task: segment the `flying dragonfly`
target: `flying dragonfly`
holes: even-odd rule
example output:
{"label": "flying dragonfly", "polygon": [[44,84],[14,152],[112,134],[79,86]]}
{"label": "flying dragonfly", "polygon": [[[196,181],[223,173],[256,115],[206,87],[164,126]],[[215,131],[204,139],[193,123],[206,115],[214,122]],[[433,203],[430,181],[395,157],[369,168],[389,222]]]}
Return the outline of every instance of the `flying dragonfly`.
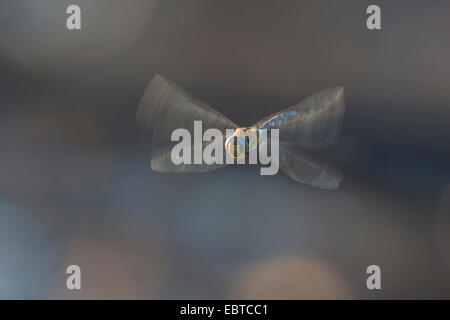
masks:
{"label": "flying dragonfly", "polygon": [[[171,158],[171,152],[175,142],[170,140],[172,132],[178,128],[184,128],[194,134],[194,121],[202,121],[203,129],[215,128],[222,131],[225,151],[233,158],[241,156],[235,153],[238,146],[246,150],[245,154],[248,155],[248,151],[258,146],[259,140],[252,144],[248,139],[249,132],[257,134],[262,130],[279,129],[279,137],[278,141],[280,169],[291,178],[304,184],[323,189],[337,189],[343,177],[342,171],[331,161],[322,156],[324,152],[335,144],[339,135],[345,109],[344,96],[344,89],[340,87],[334,87],[322,90],[294,105],[262,119],[249,127],[240,127],[222,114],[208,105],[193,97],[176,84],[157,74],[152,80],[146,89],[139,105],[136,118],[136,122],[152,132],[152,145],[151,166],[153,170],[161,172],[204,172],[213,170],[226,165],[221,163],[205,164],[174,164]],[[227,129],[233,129],[232,135],[227,135]],[[213,142],[202,142],[206,145]],[[267,143],[274,143],[269,139]]]}

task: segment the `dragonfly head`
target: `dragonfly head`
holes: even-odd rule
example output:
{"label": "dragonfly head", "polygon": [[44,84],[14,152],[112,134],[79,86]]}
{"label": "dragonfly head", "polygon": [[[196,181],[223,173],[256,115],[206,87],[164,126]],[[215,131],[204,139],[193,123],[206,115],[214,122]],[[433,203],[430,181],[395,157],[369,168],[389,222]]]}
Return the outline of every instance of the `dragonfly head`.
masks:
{"label": "dragonfly head", "polygon": [[254,127],[243,127],[235,129],[233,134],[226,139],[225,144],[225,149],[231,157],[235,158],[239,158],[247,156],[249,152],[257,147],[258,143],[258,130]]}

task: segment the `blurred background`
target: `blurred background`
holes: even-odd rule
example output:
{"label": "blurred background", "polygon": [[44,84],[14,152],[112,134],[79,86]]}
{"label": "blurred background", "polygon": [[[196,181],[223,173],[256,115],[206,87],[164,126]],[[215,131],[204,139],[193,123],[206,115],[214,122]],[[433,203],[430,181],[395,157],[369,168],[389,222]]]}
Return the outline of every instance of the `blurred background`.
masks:
{"label": "blurred background", "polygon": [[[230,298],[299,299],[321,298],[380,299],[450,298],[450,42],[448,38],[450,6],[449,1],[250,1],[246,2],[220,1],[19,0],[0,3],[0,298],[51,299],[226,299]],[[239,166],[205,174],[163,174],[150,170],[150,135],[135,124],[136,106],[153,75],[159,72],[240,125],[248,125],[269,114],[289,106],[319,90],[332,86],[344,86],[347,108],[341,135],[359,141],[345,165],[345,179],[337,191],[321,191],[297,183],[281,173],[274,176],[260,176],[258,166]],[[66,290],[66,267],[72,263],[81,266],[82,290]],[[371,31],[366,28],[366,9],[371,3],[381,6],[381,30]],[[73,3],[81,6],[81,30],[66,29],[66,8]],[[366,268],[373,263],[381,267],[381,290],[366,289]]]}

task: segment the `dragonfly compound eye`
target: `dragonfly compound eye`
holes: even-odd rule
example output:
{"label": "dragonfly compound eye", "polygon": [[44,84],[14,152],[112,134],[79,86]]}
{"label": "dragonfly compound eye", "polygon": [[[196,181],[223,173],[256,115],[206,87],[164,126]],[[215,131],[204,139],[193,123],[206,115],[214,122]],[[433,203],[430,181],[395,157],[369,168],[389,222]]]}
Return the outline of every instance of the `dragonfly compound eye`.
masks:
{"label": "dragonfly compound eye", "polygon": [[245,154],[248,149],[248,141],[245,136],[238,136],[235,135],[228,137],[226,141],[225,146],[226,151],[230,154],[230,156],[234,158],[238,158],[244,156],[245,156]]}

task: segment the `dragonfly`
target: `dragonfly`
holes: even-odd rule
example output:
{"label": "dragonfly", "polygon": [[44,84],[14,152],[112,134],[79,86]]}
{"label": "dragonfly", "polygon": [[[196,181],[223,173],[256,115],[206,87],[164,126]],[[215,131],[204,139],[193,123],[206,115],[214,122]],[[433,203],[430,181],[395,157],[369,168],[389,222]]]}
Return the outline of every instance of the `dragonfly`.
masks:
{"label": "dragonfly", "polygon": [[[241,144],[246,153],[253,148],[257,147],[258,143],[251,145],[247,139],[249,131],[257,133],[261,130],[278,129],[279,164],[281,171],[294,180],[313,187],[330,190],[336,189],[339,185],[343,178],[342,170],[331,160],[323,156],[336,142],[339,136],[345,110],[344,87],[332,87],[318,92],[292,106],[265,117],[248,127],[239,126],[218,111],[192,96],[175,83],[158,74],[156,74],[147,87],[138,106],[136,121],[139,125],[150,131],[152,136],[151,151],[151,168],[156,171],[163,172],[206,172],[228,165],[224,163],[176,164],[171,160],[171,152],[175,142],[171,140],[171,133],[178,128],[184,128],[194,134],[194,121],[202,121],[203,129],[215,128],[221,130],[225,142],[224,149],[231,157],[236,158],[236,144]],[[228,129],[233,129],[231,135],[227,135]],[[267,143],[274,143],[268,138]],[[207,144],[212,142],[202,142]]]}

